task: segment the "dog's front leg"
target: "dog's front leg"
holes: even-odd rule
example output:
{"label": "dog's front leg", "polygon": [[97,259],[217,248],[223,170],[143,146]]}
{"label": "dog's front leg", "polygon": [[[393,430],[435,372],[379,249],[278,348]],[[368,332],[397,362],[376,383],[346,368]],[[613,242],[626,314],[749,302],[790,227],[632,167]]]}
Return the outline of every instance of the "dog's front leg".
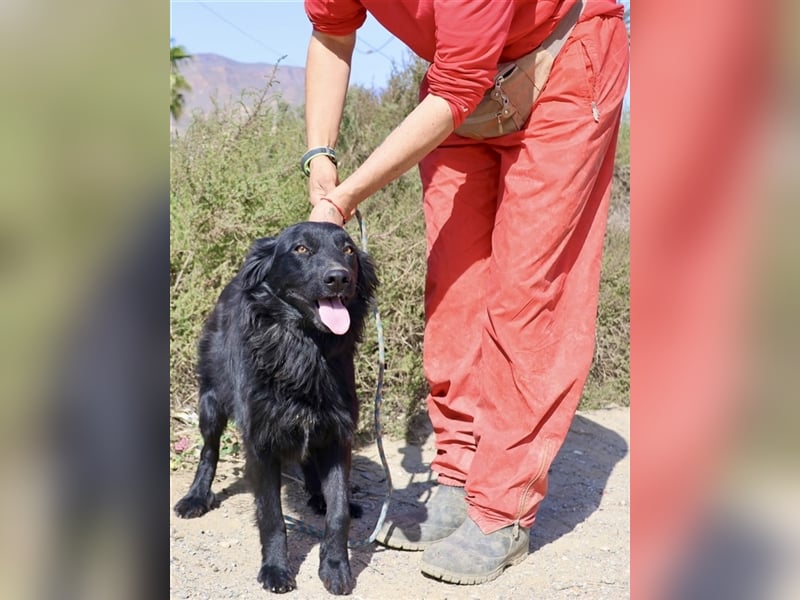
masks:
{"label": "dog's front leg", "polygon": [[258,576],[258,580],[264,588],[276,593],[284,593],[296,589],[296,582],[289,569],[286,529],[281,508],[280,488],[281,484],[280,459],[273,457],[263,460],[258,457],[248,457],[246,467],[255,498],[256,518],[260,536],[262,555],[262,563]]}
{"label": "dog's front leg", "polygon": [[316,457],[322,486],[322,490],[327,507],[324,537],[320,547],[320,555],[319,576],[327,590],[332,594],[341,595],[350,594],[354,587],[350,566],[347,546],[350,521],[348,485],[351,449],[349,444],[343,445],[338,444],[320,450]]}

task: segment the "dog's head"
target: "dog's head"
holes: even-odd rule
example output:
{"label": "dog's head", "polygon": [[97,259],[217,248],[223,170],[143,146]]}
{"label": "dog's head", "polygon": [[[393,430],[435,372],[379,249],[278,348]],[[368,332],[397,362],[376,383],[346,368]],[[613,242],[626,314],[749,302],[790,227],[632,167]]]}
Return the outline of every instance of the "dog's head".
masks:
{"label": "dog's head", "polygon": [[276,298],[293,308],[308,322],[321,331],[342,335],[352,330],[359,333],[378,283],[374,266],[368,255],[357,247],[344,229],[331,223],[302,222],[284,229],[278,236],[258,239],[252,245],[241,271],[241,287],[256,301],[272,307]]}

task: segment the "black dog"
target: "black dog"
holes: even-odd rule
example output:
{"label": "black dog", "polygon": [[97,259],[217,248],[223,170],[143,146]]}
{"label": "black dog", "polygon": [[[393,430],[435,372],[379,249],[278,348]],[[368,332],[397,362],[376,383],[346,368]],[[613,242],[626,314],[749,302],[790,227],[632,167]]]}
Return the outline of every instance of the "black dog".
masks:
{"label": "black dog", "polygon": [[280,499],[282,461],[299,460],[314,505],[326,510],[324,538],[321,542],[319,576],[332,594],[348,594],[354,589],[347,549],[349,526],[349,477],[352,438],[359,410],[355,388],[354,354],[377,283],[374,267],[368,256],[357,248],[344,229],[333,224],[305,222],[288,227],[276,237],[255,240],[237,276],[226,286],[206,323],[199,344],[199,415],[204,444],[195,478],[188,494],[175,505],[175,512],[183,518],[198,517],[211,509],[215,498],[210,489],[219,454],[220,437],[230,417],[234,419],[241,430],[246,456],[246,473],[253,490],[263,558],[257,581],[273,592],[288,592],[297,586],[289,569],[286,534]]}

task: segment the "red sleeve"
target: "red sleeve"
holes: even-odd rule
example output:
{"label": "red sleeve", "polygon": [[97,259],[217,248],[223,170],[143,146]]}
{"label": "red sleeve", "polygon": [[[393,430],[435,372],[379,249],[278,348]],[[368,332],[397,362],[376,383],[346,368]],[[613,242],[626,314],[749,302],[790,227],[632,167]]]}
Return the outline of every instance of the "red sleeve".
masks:
{"label": "red sleeve", "polygon": [[456,2],[445,0],[434,0],[436,36],[436,46],[434,60],[427,74],[428,91],[443,98],[449,103],[453,116],[455,128],[459,126],[478,104],[486,91],[492,84],[501,52],[506,44],[514,12],[514,3],[510,0],[472,0],[468,2]]}
{"label": "red sleeve", "polygon": [[305,0],[305,11],[315,30],[332,35],[349,35],[358,29],[366,19],[366,10],[358,0]]}

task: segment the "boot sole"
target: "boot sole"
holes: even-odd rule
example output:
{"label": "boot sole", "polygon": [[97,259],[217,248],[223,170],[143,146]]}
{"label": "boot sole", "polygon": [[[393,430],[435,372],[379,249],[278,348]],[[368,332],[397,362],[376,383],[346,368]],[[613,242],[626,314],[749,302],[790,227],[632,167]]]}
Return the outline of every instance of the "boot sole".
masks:
{"label": "boot sole", "polygon": [[491,581],[499,577],[507,568],[515,565],[523,561],[528,555],[527,546],[523,552],[516,556],[511,557],[504,562],[494,570],[486,574],[480,575],[474,575],[462,573],[458,573],[432,565],[428,565],[423,562],[421,568],[422,573],[432,578],[449,583],[464,585],[475,585]]}
{"label": "boot sole", "polygon": [[444,539],[445,536],[436,540],[422,541],[414,541],[397,537],[392,537],[393,530],[386,535],[380,536],[374,541],[383,546],[391,549],[409,551],[423,551],[433,544]]}
{"label": "boot sole", "polygon": [[387,541],[376,539],[376,543],[390,549],[414,552],[423,551],[435,542],[415,542],[395,540],[391,540]]}
{"label": "boot sole", "polygon": [[423,551],[435,543],[441,541],[454,532],[456,528],[439,538],[433,540],[419,541],[408,540],[401,537],[401,529],[394,525],[390,525],[388,530],[382,530],[374,542],[391,549],[410,551]]}

